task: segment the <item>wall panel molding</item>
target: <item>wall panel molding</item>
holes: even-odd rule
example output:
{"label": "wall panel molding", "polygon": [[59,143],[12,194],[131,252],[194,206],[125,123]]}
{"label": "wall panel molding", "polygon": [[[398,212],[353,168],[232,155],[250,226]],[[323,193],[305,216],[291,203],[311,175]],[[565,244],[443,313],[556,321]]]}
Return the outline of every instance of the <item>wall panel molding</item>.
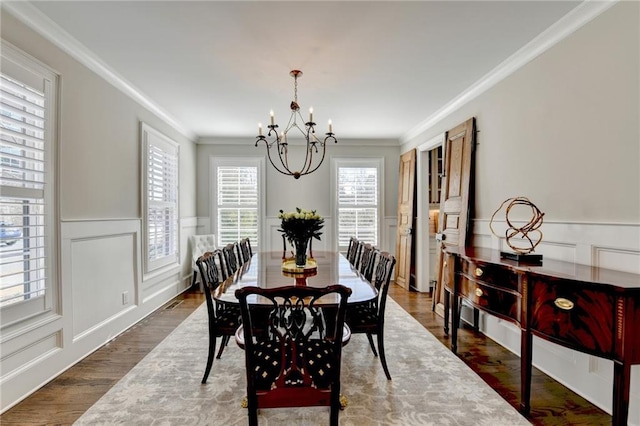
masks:
{"label": "wall panel molding", "polygon": [[[7,410],[88,355],[150,314],[187,288],[177,267],[173,273],[144,283],[148,293],[142,293],[140,255],[141,219],[116,219],[97,220],[63,221],[60,228],[61,240],[61,272],[60,287],[62,315],[20,328],[20,324],[16,324],[16,331],[7,336],[3,333],[1,344],[3,359],[2,375],[0,379],[1,411]],[[90,319],[88,324],[76,322],[78,312],[98,312],[97,320]],[[73,293],[83,288],[89,296],[78,300]],[[197,224],[197,219],[187,218],[187,229],[195,229],[191,224]],[[123,299],[123,291],[129,291],[127,304]],[[102,264],[109,265],[108,269],[100,269]],[[5,369],[5,358],[8,362],[9,369]],[[103,293],[92,296],[96,290]]]}

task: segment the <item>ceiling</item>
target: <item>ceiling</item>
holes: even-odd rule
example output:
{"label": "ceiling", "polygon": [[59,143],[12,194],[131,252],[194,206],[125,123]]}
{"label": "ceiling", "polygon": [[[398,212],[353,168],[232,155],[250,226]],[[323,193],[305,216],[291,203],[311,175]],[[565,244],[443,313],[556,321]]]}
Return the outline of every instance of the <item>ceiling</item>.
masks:
{"label": "ceiling", "polygon": [[293,98],[293,79],[288,72],[299,68],[304,74],[298,81],[298,98],[304,118],[312,105],[318,129],[325,133],[327,120],[331,119],[338,138],[400,139],[481,79],[578,5],[577,1],[376,1],[308,1],[286,2],[262,1],[33,1],[34,5],[130,85],[195,137],[254,137],[257,133],[257,122],[268,123],[270,109],[275,111],[276,121],[282,127],[289,118],[289,104]]}

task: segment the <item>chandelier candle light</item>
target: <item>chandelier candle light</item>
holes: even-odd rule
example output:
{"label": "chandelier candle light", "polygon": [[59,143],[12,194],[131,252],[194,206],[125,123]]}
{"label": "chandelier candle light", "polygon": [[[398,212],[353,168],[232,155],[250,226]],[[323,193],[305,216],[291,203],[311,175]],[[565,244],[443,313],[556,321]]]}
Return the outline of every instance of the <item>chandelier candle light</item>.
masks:
{"label": "chandelier candle light", "polygon": [[[331,139],[337,144],[337,140],[334,135],[331,119],[328,122],[328,132],[323,140],[318,139],[315,134],[315,128],[316,124],[313,120],[313,108],[309,108],[309,120],[305,123],[300,112],[300,108],[297,98],[297,80],[303,73],[299,70],[293,70],[289,73],[294,79],[294,100],[290,103],[291,115],[289,121],[284,130],[279,134],[277,130],[279,126],[275,123],[274,113],[272,109],[270,113],[270,124],[267,126],[269,130],[266,136],[263,135],[262,123],[257,124],[259,133],[255,144],[256,148],[260,142],[264,141],[267,151],[268,158],[273,167],[279,172],[286,175],[292,176],[296,179],[313,172],[319,168],[325,157],[326,145]],[[297,129],[304,138],[306,142],[306,152],[304,164],[298,171],[292,171],[289,166],[288,155],[288,144],[287,140],[288,134],[293,128]],[[271,147],[276,146],[280,164],[276,165],[271,156]],[[314,154],[319,154],[320,151],[318,145],[322,149],[322,154],[318,163],[314,165]],[[303,130],[298,124],[298,120],[305,125]],[[266,137],[273,138],[269,141]]]}

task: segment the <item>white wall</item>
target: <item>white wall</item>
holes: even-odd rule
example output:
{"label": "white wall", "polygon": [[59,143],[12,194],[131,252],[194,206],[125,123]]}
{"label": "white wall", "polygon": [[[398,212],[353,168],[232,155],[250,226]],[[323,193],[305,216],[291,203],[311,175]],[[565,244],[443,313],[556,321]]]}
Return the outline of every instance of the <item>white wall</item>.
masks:
{"label": "white wall", "polygon": [[[190,282],[191,262],[186,243],[188,236],[196,232],[196,148],[193,142],[57,47],[17,20],[3,8],[1,19],[2,38],[60,73],[59,122],[56,195],[58,228],[58,247],[54,253],[60,266],[53,292],[57,301],[52,312],[14,324],[2,324],[0,344],[2,363],[0,382],[1,406],[4,411],[81,359],[183,291]],[[181,265],[143,281],[141,271],[141,165],[140,124],[142,120],[178,142],[180,146]],[[123,301],[123,292],[128,293],[128,302]]]}
{"label": "white wall", "polygon": [[620,2],[604,13],[475,99],[435,124],[420,135],[402,144],[402,153],[425,142],[473,116],[477,117],[478,133],[475,218],[488,219],[505,198],[521,195],[526,196],[545,212],[545,219],[587,222],[638,223],[640,216],[640,120],[639,107],[640,91],[638,2]]}
{"label": "white wall", "polygon": [[[255,140],[247,139],[204,139],[199,141],[197,152],[197,174],[198,178],[197,201],[198,218],[209,217],[210,196],[209,175],[209,160],[211,156],[230,157],[248,156],[257,157],[265,157],[266,173],[266,191],[265,220],[261,223],[267,228],[263,234],[266,239],[266,247],[273,249],[281,249],[281,239],[273,230],[278,227],[277,216],[280,209],[289,211],[297,207],[315,210],[325,218],[325,229],[321,242],[314,242],[314,249],[332,249],[333,241],[329,233],[332,219],[331,200],[334,195],[331,191],[330,183],[331,163],[332,158],[384,158],[384,175],[382,180],[384,195],[384,202],[382,213],[381,247],[391,252],[395,251],[395,236],[391,228],[395,229],[396,222],[399,160],[400,148],[397,141],[389,140],[339,140],[338,144],[328,144],[326,158],[318,170],[297,180],[290,176],[282,175],[274,169],[266,158],[266,148],[261,145],[254,147]],[[292,145],[290,149],[290,165],[302,164],[304,149],[301,145]]]}
{"label": "white wall", "polygon": [[[488,90],[404,143],[401,152],[427,143],[472,116],[476,116],[479,133],[476,157],[474,232],[474,245],[503,249],[503,242],[491,235],[488,225],[491,215],[506,198],[525,195],[544,212],[543,242],[536,252],[547,257],[640,273],[640,28],[640,4],[636,2],[620,2]],[[612,390],[612,362],[572,351],[535,338],[533,364],[603,408],[610,411]],[[515,352],[519,351],[519,333],[510,324],[485,316],[482,324],[484,332]],[[640,425],[640,366],[633,366],[629,424]]]}

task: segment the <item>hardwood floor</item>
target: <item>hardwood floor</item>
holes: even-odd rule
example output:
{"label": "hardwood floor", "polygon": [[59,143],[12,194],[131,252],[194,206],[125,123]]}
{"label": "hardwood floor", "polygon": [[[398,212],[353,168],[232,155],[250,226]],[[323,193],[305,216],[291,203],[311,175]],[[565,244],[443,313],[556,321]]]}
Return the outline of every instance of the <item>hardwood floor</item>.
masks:
{"label": "hardwood floor", "polygon": [[[188,291],[86,358],[26,399],[0,416],[0,424],[12,425],[71,424],[78,418],[159,343],[198,306],[204,301],[203,294],[197,291]],[[459,333],[459,357],[501,395],[504,399],[517,408],[520,394],[520,379],[519,358],[499,345],[468,327],[463,327]],[[611,425],[611,416],[534,368],[532,383],[532,410],[529,419],[534,425]],[[443,334],[443,319],[431,311],[431,295],[405,290],[393,284],[388,294],[445,345],[449,346],[448,337]]]}

